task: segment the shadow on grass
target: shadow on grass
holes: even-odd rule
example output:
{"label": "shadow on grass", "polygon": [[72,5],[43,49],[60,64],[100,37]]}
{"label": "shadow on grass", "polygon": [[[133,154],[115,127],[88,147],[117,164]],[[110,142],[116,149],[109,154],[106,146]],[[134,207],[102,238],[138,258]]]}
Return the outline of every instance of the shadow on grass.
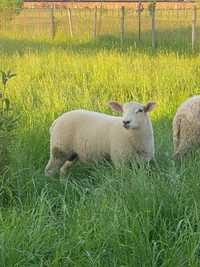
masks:
{"label": "shadow on grass", "polygon": [[96,53],[100,51],[119,51],[123,53],[127,53],[132,49],[140,53],[146,53],[152,55],[158,52],[174,52],[182,54],[199,54],[199,45],[197,45],[195,50],[192,52],[191,43],[191,31],[187,28],[177,28],[172,30],[168,29],[161,31],[157,31],[157,37],[158,41],[156,50],[152,49],[151,44],[151,31],[143,32],[142,39],[139,43],[138,38],[136,33],[126,35],[125,39],[122,43],[119,37],[111,35],[105,35],[99,36],[95,41],[94,39],[88,40],[72,39],[64,40],[64,38],[60,39],[60,41],[57,37],[54,41],[46,39],[40,40],[35,38],[29,39],[24,38],[26,37],[20,37],[20,38],[9,36],[0,37],[0,51],[10,54],[17,53],[22,54],[28,51],[39,51],[45,53],[49,52],[56,49],[61,49],[67,52],[78,53],[84,53],[91,54]]}

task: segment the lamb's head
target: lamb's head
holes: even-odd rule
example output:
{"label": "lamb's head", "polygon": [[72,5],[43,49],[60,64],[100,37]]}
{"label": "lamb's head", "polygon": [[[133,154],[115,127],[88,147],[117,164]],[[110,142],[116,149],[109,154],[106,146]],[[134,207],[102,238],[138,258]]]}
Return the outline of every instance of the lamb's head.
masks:
{"label": "lamb's head", "polygon": [[140,128],[148,118],[148,112],[149,112],[155,108],[156,104],[155,102],[149,102],[145,105],[135,102],[133,102],[122,104],[119,103],[114,101],[110,101],[112,102],[109,102],[109,106],[114,110],[122,113],[122,125],[127,129],[133,129]]}

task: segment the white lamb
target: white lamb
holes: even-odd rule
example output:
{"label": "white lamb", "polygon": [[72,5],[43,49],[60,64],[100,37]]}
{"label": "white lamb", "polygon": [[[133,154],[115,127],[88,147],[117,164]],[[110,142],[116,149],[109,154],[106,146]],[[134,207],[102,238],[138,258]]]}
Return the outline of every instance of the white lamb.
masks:
{"label": "white lamb", "polygon": [[187,100],[178,108],[173,121],[173,132],[174,154],[174,158],[180,158],[189,151],[195,146],[200,146],[200,96],[193,96]]}
{"label": "white lamb", "polygon": [[148,113],[150,111],[155,107],[155,103],[151,102],[145,105],[134,102],[122,105],[116,102],[110,102],[109,104],[112,109],[123,113],[123,117],[109,116],[111,115],[83,110],[76,110],[65,113],[55,120],[50,129],[50,159],[45,169],[45,176],[51,176],[60,170],[60,175],[64,175],[66,171],[73,163],[77,159],[83,162],[94,160],[99,160],[105,158],[111,159],[115,165],[138,158],[138,157],[148,161],[154,158],[154,139],[152,125]]}

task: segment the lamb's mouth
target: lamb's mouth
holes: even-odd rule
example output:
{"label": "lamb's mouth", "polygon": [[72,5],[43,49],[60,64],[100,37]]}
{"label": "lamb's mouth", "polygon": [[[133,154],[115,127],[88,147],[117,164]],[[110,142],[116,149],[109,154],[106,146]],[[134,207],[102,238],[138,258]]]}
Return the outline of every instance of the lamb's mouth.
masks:
{"label": "lamb's mouth", "polygon": [[129,129],[131,127],[128,125],[124,125],[122,126],[126,129]]}
{"label": "lamb's mouth", "polygon": [[127,125],[123,125],[123,126],[126,130],[133,129],[134,130],[135,129],[139,129],[139,126],[133,126]]}

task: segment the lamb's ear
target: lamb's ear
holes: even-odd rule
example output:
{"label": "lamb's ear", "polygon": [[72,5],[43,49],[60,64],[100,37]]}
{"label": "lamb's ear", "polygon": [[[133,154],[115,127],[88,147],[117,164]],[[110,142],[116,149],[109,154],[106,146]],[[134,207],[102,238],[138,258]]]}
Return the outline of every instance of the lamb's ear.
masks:
{"label": "lamb's ear", "polygon": [[114,111],[123,112],[123,108],[121,104],[117,102],[113,101],[111,101],[108,103],[109,105]]}
{"label": "lamb's ear", "polygon": [[148,102],[144,107],[144,112],[149,112],[153,110],[156,106],[156,103],[154,102]]}

